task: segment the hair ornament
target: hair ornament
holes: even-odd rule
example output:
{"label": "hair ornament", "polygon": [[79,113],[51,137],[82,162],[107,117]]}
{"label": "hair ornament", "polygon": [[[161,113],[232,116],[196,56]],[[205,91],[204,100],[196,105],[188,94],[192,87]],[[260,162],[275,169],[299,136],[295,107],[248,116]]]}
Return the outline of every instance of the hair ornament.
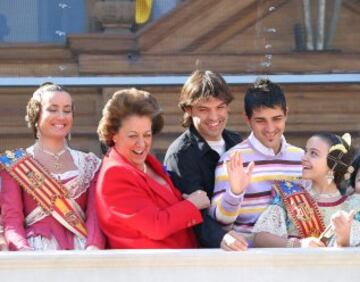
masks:
{"label": "hair ornament", "polygon": [[351,175],[355,170],[353,166],[349,166],[347,170],[347,173],[348,171]]}
{"label": "hair ornament", "polygon": [[329,154],[330,153],[334,151],[338,151],[336,150],[343,152],[341,153],[346,154],[348,151],[343,144],[337,144],[332,146],[331,146],[329,150]]}
{"label": "hair ornament", "polygon": [[41,102],[42,98],[43,91],[41,90],[43,89],[39,89],[35,91],[32,96],[32,99],[37,101],[40,102]]}
{"label": "hair ornament", "polygon": [[344,179],[347,180],[349,180],[351,176],[351,175],[354,171],[354,167],[353,166],[349,166],[347,169],[347,171],[344,175]]}
{"label": "hair ornament", "polygon": [[349,148],[351,145],[351,135],[348,133],[344,133],[346,134],[343,134],[341,138],[342,138],[343,141],[345,141]]}

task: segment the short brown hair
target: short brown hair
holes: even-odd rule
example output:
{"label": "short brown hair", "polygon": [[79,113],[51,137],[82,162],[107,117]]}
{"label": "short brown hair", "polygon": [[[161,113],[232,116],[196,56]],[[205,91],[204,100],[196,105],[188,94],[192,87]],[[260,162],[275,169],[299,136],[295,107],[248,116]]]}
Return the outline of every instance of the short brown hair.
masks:
{"label": "short brown hair", "polygon": [[[30,99],[27,104],[26,109],[25,121],[27,122],[28,127],[32,129],[34,138],[38,140],[38,123],[40,116],[41,111],[42,109],[41,105],[43,98],[46,93],[59,92],[64,92],[70,94],[65,88],[59,85],[49,82],[47,82],[43,84],[36,90],[35,91]],[[72,108],[74,108],[73,106],[72,104]]]}
{"label": "short brown hair", "polygon": [[287,109],[286,100],[284,92],[281,87],[277,84],[272,82],[266,78],[258,77],[254,84],[247,89],[244,98],[244,107],[246,115],[249,119],[252,117],[254,110],[264,107],[266,108],[270,108],[274,109],[276,107],[280,107],[285,115],[287,114]]}
{"label": "short brown hair", "polygon": [[126,118],[133,115],[144,116],[150,117],[152,121],[152,133],[155,134],[160,132],[164,125],[164,121],[162,111],[156,99],[149,92],[143,91],[133,88],[129,89],[125,89],[115,92],[105,105],[97,131],[100,141],[110,147],[114,146],[113,136],[117,133],[122,124],[122,121]]}
{"label": "short brown hair", "polygon": [[192,73],[185,83],[182,89],[178,106],[181,108],[184,113],[182,125],[185,127],[189,127],[192,123],[192,118],[186,113],[186,108],[191,106],[195,102],[202,99],[216,98],[221,100],[228,104],[234,99],[233,95],[231,94],[230,90],[223,77],[219,74],[215,72],[209,70],[203,71],[197,70]]}

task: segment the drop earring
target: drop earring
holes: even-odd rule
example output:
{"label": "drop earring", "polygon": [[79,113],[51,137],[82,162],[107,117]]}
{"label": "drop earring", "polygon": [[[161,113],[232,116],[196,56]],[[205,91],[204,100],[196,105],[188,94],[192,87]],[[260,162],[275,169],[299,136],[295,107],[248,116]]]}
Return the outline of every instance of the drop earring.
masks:
{"label": "drop earring", "polygon": [[71,141],[71,131],[70,131],[67,136],[68,141]]}
{"label": "drop earring", "polygon": [[329,186],[334,179],[334,172],[331,170],[329,170],[328,174],[327,172],[326,179]]}
{"label": "drop earring", "polygon": [[41,136],[39,128],[38,123],[35,123],[36,135],[36,139],[40,139],[40,135]]}

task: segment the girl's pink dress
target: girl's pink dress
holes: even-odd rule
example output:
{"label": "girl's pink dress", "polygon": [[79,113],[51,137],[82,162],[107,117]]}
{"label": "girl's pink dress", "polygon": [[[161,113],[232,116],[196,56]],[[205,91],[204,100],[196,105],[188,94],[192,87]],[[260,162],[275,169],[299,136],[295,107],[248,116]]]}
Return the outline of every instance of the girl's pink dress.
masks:
{"label": "girl's pink dress", "polygon": [[[61,181],[69,192],[69,195],[83,212],[88,233],[87,239],[85,240],[75,235],[50,215],[46,215],[43,211],[36,203],[16,182],[6,171],[1,171],[2,185],[2,211],[4,234],[10,250],[25,250],[29,249],[40,250],[61,250],[84,249],[88,246],[94,246],[102,250],[105,245],[104,238],[99,228],[95,208],[95,191],[97,176],[97,172],[100,166],[100,160],[93,153],[85,153],[80,151],[69,149],[77,169],[60,175],[52,175],[56,178]],[[33,147],[29,147],[26,152],[33,154]]]}

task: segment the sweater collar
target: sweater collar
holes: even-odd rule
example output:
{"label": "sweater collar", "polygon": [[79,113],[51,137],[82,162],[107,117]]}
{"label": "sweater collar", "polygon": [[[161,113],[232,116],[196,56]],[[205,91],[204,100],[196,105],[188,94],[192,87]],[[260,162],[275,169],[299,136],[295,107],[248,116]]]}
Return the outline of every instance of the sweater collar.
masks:
{"label": "sweater collar", "polygon": [[250,137],[249,135],[248,139],[250,143],[255,149],[261,153],[266,156],[273,157],[281,154],[285,152],[287,147],[287,143],[285,138],[283,134],[281,137],[281,147],[279,153],[277,154],[272,149],[265,146],[256,138],[253,132],[251,132]]}

